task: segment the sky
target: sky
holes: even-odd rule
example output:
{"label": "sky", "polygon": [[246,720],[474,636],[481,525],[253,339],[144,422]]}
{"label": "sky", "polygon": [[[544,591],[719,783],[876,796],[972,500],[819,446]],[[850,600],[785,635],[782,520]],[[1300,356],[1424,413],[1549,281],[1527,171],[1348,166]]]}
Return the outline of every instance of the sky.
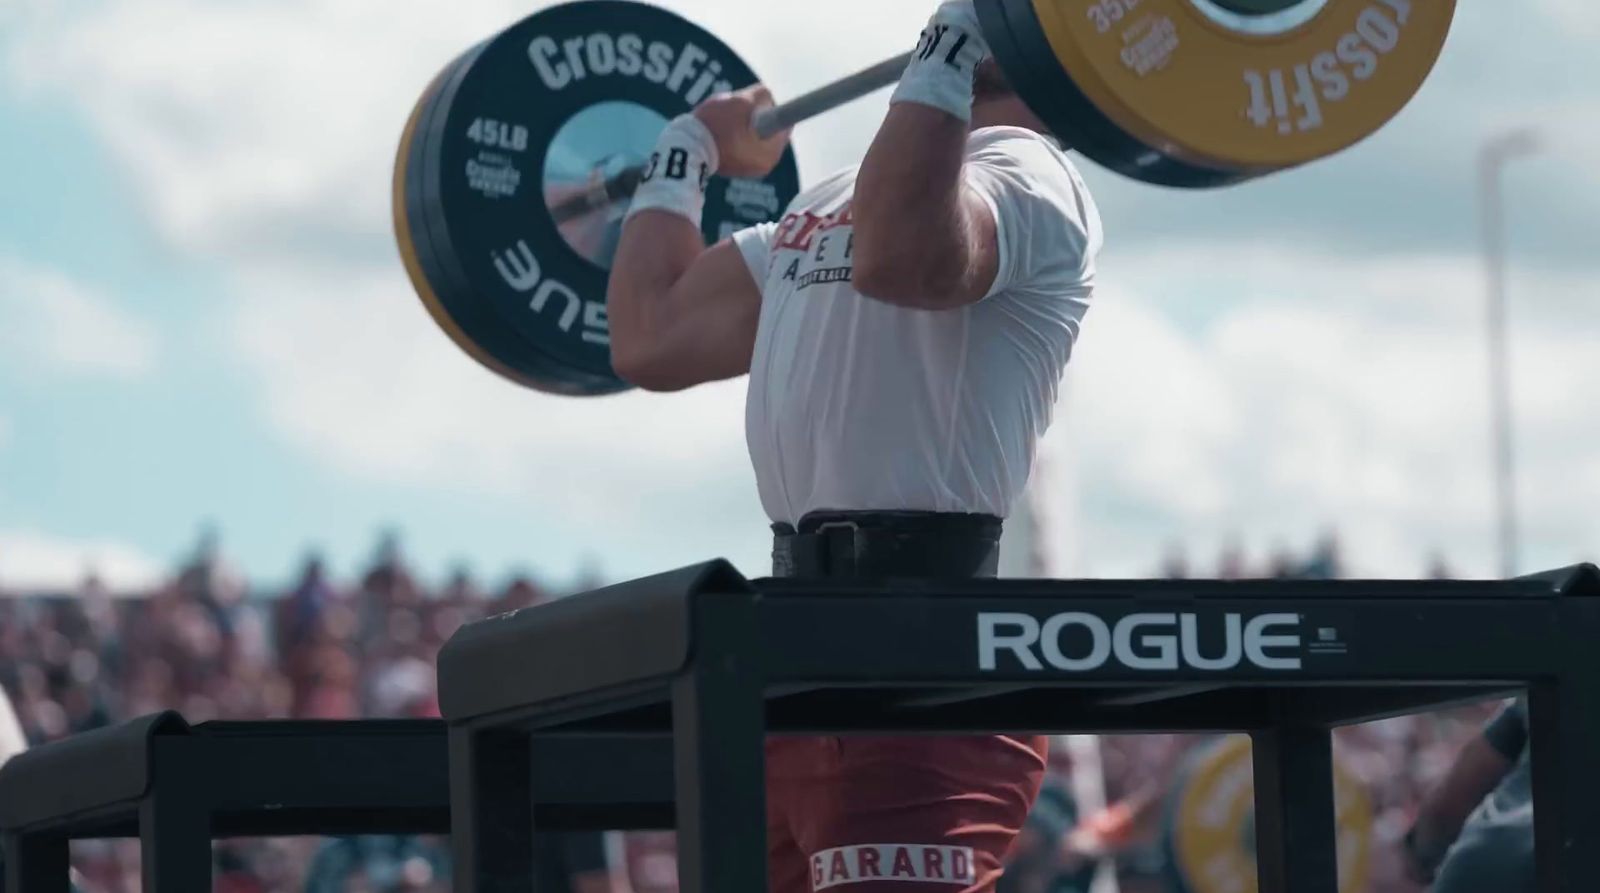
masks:
{"label": "sky", "polygon": [[[372,0],[0,0],[0,587],[70,584],[89,566],[123,587],[158,580],[212,522],[229,557],[260,586],[290,580],[307,549],[324,550],[340,573],[355,573],[390,526],[426,578],[466,565],[488,583],[523,570],[559,582],[596,568],[609,576],[636,576],[721,556],[758,575],[769,543],[742,440],[743,381],[688,392],[582,401],[525,392],[482,371],[435,330],[407,285],[389,229],[388,194],[395,143],[413,101],[441,65],[530,10],[505,0],[402,4]],[[1600,33],[1600,5],[1588,0],[1465,1],[1437,72],[1410,107],[1378,135],[1332,160],[1220,192],[1184,193],[1128,182],[1083,162],[1108,230],[1097,292],[1033,486],[1054,574],[1098,577],[1147,575],[1175,544],[1204,572],[1231,541],[1258,562],[1280,547],[1300,551],[1334,528],[1357,575],[1415,577],[1439,553],[1463,576],[1495,574],[1484,313],[1475,165],[1482,142],[1509,127],[1537,127],[1546,148],[1507,171],[1514,382],[1524,571],[1600,558],[1600,166],[1600,82],[1590,66]],[[750,0],[669,0],[663,3],[722,36],[783,98],[905,49],[931,10],[931,0],[820,0],[752,16]],[[860,160],[888,103],[882,93],[799,127],[794,138],[807,181]]]}

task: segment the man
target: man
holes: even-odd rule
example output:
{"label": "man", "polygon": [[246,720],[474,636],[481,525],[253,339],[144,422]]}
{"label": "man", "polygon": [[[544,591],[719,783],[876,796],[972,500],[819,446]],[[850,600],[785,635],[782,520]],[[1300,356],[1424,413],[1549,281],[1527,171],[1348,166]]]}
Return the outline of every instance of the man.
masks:
{"label": "man", "polygon": [[[614,366],[623,377],[646,389],[667,392],[749,373],[746,430],[760,496],[774,528],[774,573],[781,576],[928,579],[994,575],[1002,521],[1021,495],[1091,294],[1102,235],[1098,212],[1076,169],[988,58],[971,0],[939,6],[893,97],[892,106],[862,164],[825,179],[796,198],[782,222],[748,229],[708,249],[699,235],[705,185],[710,175],[761,176],[779,161],[787,137],[760,140],[749,123],[770,96],[760,87],[711,100],[668,125],[630,210],[611,274],[609,304]],[[903,891],[911,880],[950,890],[991,891],[1040,786],[1045,760],[1044,738],[960,737],[775,739],[767,746],[769,877],[773,893]]]}
{"label": "man", "polygon": [[1536,889],[1530,755],[1526,699],[1522,697],[1501,711],[1482,731],[1465,745],[1443,781],[1424,799],[1413,827],[1404,839],[1404,854],[1409,876],[1420,884],[1432,883],[1435,893],[1532,893]]}

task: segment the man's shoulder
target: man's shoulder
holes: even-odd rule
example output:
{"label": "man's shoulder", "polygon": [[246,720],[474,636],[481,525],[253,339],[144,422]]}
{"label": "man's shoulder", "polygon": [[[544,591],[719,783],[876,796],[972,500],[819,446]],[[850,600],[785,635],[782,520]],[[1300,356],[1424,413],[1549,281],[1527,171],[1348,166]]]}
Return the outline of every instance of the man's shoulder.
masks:
{"label": "man's shoulder", "polygon": [[973,129],[968,138],[969,149],[976,149],[1008,144],[1037,146],[1065,156],[1056,140],[1047,135],[1031,129],[1010,125],[996,125]]}
{"label": "man's shoulder", "polygon": [[1001,126],[977,129],[969,138],[968,151],[969,182],[998,212],[1008,206],[1031,220],[1030,231],[1037,238],[1059,241],[1059,236],[1076,234],[1087,257],[1097,252],[1102,239],[1100,216],[1090,190],[1068,153],[1050,136],[1021,127]]}

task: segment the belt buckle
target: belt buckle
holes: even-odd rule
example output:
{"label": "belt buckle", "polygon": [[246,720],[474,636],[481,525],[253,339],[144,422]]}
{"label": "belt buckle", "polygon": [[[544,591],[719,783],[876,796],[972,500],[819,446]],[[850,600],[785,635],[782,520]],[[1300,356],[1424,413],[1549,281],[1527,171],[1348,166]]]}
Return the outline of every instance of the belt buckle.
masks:
{"label": "belt buckle", "polygon": [[[816,531],[822,542],[824,564],[832,573],[853,576],[857,574],[859,554],[859,536],[862,529],[860,523],[852,520],[827,521],[819,524]],[[834,544],[837,540],[834,533],[848,531],[850,535],[850,546],[847,556],[835,554]],[[847,558],[848,567],[843,559]]]}

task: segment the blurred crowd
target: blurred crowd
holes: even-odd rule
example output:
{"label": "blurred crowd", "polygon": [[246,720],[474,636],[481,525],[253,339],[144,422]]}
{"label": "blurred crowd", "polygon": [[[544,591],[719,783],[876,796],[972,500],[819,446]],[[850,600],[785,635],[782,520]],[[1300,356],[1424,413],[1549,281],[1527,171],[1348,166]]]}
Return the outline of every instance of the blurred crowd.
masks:
{"label": "blurred crowd", "polygon": [[[1345,565],[1337,532],[1327,531],[1322,534],[1303,555],[1283,545],[1276,547],[1262,561],[1252,561],[1242,544],[1236,541],[1225,544],[1211,567],[1199,567],[1192,563],[1186,550],[1180,545],[1170,545],[1161,563],[1158,575],[1166,579],[1211,579],[1228,580],[1273,579],[1334,580],[1345,578]],[[1423,575],[1425,579],[1443,580],[1453,578],[1454,574],[1443,556],[1435,555],[1428,560]]]}
{"label": "blurred crowd", "polygon": [[[175,708],[193,723],[214,719],[416,717],[437,716],[434,663],[439,647],[463,622],[536,604],[553,595],[529,577],[518,577],[492,592],[482,590],[462,571],[438,587],[424,587],[406,566],[395,539],[386,537],[370,566],[352,586],[333,581],[320,557],[309,557],[294,583],[279,593],[257,593],[222,559],[214,536],[208,535],[169,583],[148,594],[110,593],[92,577],[75,592],[51,594],[0,593],[0,677],[30,743],[44,742],[127,718]],[[340,893],[442,890],[436,844],[276,840],[221,844],[218,848],[219,890],[231,893]],[[74,861],[88,893],[116,893],[138,889],[137,847],[99,842],[74,844]]]}
{"label": "blurred crowd", "polygon": [[[1076,879],[1066,883],[1018,884],[1029,893],[1098,893],[1090,873],[1065,871],[1109,853],[1121,893],[1202,893],[1227,887],[1220,883],[1202,890],[1177,886],[1169,849],[1173,803],[1187,794],[1190,764],[1216,736],[1165,735],[1157,736],[1110,735],[1098,737],[1106,807],[1075,809],[1077,834],[1065,834],[1065,853],[1057,857],[1057,872]],[[1336,731],[1335,755],[1364,791],[1371,813],[1371,832],[1365,871],[1367,893],[1419,893],[1423,889],[1406,879],[1400,844],[1425,793],[1442,778],[1463,743],[1481,729],[1500,704],[1487,702],[1429,715],[1397,718]],[[1233,845],[1248,853],[1249,827],[1241,824]],[[1064,777],[1072,771],[1070,760],[1060,760],[1052,767]]]}
{"label": "blurred crowd", "polygon": [[[0,683],[11,696],[27,737],[35,744],[159,710],[178,709],[189,720],[283,718],[422,717],[437,716],[433,666],[439,648],[462,623],[563,596],[524,576],[488,591],[461,571],[439,586],[424,586],[408,568],[394,537],[384,539],[366,571],[350,584],[332,580],[322,560],[310,556],[293,584],[278,592],[256,592],[221,557],[215,537],[208,535],[166,585],[144,594],[110,593],[91,576],[77,591],[47,594],[0,592]],[[1049,857],[1015,873],[1010,888],[1028,893],[1089,893],[1095,859],[1111,865],[1124,893],[1170,893],[1174,889],[1162,845],[1166,803],[1182,794],[1182,766],[1200,739],[1176,736],[1109,736],[1099,739],[1097,757],[1103,769],[1104,804],[1080,803],[1070,777],[1075,762],[1064,753],[1054,763],[1049,807],[1066,817],[1061,832],[1092,828],[1078,864],[1051,837]],[[217,891],[235,893],[441,893],[449,888],[446,846],[430,839],[361,838],[332,841],[307,839],[233,841],[217,844]],[[1439,778],[1461,743],[1479,728],[1494,706],[1482,705],[1437,715],[1397,719],[1343,731],[1338,740],[1340,756],[1365,785],[1374,807],[1371,893],[1409,893],[1395,850],[1423,791]],[[1248,568],[1237,549],[1227,552],[1214,570],[1197,573],[1175,552],[1160,568],[1164,576],[1336,578],[1341,574],[1337,540],[1330,535],[1305,558],[1280,556],[1265,567]],[[74,843],[73,858],[84,893],[123,893],[139,889],[136,844],[98,841]],[[635,834],[614,849],[625,865],[617,874],[638,891],[673,891],[670,836]]]}

